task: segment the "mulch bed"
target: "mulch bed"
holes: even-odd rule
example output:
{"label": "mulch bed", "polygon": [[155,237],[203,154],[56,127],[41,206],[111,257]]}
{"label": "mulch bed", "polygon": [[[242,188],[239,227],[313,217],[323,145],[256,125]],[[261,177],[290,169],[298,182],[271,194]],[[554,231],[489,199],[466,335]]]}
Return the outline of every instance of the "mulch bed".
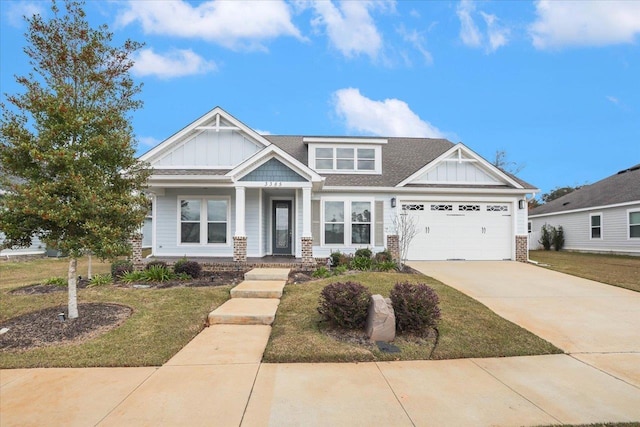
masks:
{"label": "mulch bed", "polygon": [[67,306],[52,307],[13,318],[1,324],[0,329],[7,328],[7,332],[0,335],[0,350],[16,350],[20,351],[60,344],[79,343],[94,338],[119,326],[133,313],[133,309],[123,305],[107,303],[87,303],[78,305],[79,317],[74,319],[59,320],[59,314],[63,313],[68,316]]}

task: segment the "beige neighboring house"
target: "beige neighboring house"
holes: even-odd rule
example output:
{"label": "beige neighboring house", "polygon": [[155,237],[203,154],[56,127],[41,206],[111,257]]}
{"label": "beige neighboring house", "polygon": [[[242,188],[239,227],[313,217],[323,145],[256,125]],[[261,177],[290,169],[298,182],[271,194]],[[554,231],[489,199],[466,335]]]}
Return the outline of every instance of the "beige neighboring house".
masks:
{"label": "beige neighboring house", "polygon": [[593,184],[584,186],[568,194],[536,208],[529,212],[530,249],[539,249],[540,229],[546,224],[557,227],[563,226],[565,241],[565,249],[576,251],[640,255],[640,163]]}
{"label": "beige neighboring house", "polygon": [[526,197],[538,189],[497,168],[462,143],[455,144],[444,139],[381,137],[309,136],[263,135],[250,128],[221,108],[216,107],[140,157],[154,168],[147,185],[153,203],[150,219],[145,225],[145,237],[155,257],[228,257],[243,262],[247,257],[288,256],[307,260],[325,257],[335,250],[350,254],[361,247],[381,252],[395,237],[394,219],[403,214],[414,218],[418,231],[407,254],[410,260],[516,260],[527,260],[527,220]]}

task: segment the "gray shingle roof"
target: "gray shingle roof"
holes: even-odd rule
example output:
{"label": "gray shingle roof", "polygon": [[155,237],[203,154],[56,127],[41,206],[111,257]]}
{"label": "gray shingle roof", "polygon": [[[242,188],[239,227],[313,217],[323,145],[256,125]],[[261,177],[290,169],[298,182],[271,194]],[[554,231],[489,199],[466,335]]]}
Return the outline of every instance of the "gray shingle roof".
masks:
{"label": "gray shingle roof", "polygon": [[628,169],[621,171],[616,174],[590,185],[587,185],[566,195],[533,209],[529,214],[530,216],[544,214],[554,213],[579,209],[604,206],[636,201],[640,202],[640,163]]}
{"label": "gray shingle roof", "polygon": [[[330,186],[357,186],[380,187],[393,187],[441,155],[455,145],[446,139],[412,138],[389,137],[386,144],[382,145],[382,175],[356,174],[320,174],[326,178],[325,185]],[[308,167],[308,149],[303,140],[303,136],[292,136],[262,135],[268,140]],[[510,175],[513,179],[522,184],[525,188],[534,189],[535,187]]]}

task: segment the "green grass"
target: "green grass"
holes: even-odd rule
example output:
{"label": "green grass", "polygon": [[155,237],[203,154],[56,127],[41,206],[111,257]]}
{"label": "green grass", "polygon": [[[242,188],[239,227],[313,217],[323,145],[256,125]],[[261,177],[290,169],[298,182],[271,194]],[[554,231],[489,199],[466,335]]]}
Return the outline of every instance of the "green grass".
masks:
{"label": "green grass", "polygon": [[545,264],[544,267],[561,272],[620,287],[635,291],[640,293],[640,256],[629,256],[581,253],[561,251],[530,251],[529,259]]}
{"label": "green grass", "polygon": [[[22,352],[0,351],[0,368],[66,367],[109,366],[161,366],[203,329],[207,314],[229,298],[229,286],[212,288],[131,289],[104,285],[78,291],[78,303],[99,302],[116,303],[132,307],[134,313],[121,326],[95,338],[79,344],[69,344],[40,348]],[[0,262],[0,323],[16,316],[50,307],[67,305],[67,291],[37,295],[10,295],[10,289],[39,282],[52,277],[66,277],[69,260],[48,258],[21,262]],[[110,264],[93,259],[93,275],[109,273]],[[84,258],[78,262],[78,275],[86,276],[88,260]]]}
{"label": "green grass", "polygon": [[429,284],[439,294],[442,319],[439,326],[440,336],[439,343],[432,355],[432,359],[447,359],[477,357],[496,357],[563,353],[558,348],[516,325],[500,317],[478,302],[454,289],[426,276],[395,273],[362,273],[326,279],[295,285],[287,285],[276,316],[270,339],[263,358],[263,362],[347,362],[389,360],[411,360],[428,359],[433,347],[433,341],[417,343],[398,336],[394,344],[401,349],[401,353],[382,353],[375,347],[369,348],[336,340],[324,333],[325,326],[320,322],[321,318],[317,311],[319,295],[324,286],[335,281],[357,281],[368,287],[373,294],[380,294],[387,298],[394,283],[402,281],[421,282]]}

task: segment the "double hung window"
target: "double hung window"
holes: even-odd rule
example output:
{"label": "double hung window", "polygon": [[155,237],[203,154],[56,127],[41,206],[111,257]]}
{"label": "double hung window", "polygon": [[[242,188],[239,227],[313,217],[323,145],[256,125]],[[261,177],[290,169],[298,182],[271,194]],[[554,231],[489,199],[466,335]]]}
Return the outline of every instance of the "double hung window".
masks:
{"label": "double hung window", "polygon": [[368,245],[372,243],[371,239],[372,231],[372,201],[324,201],[324,222],[323,226],[324,242],[325,245]]}
{"label": "double hung window", "polygon": [[591,239],[602,239],[602,214],[590,214],[590,235]]}
{"label": "double hung window", "polygon": [[640,238],[640,211],[628,211],[629,229],[629,238]]}
{"label": "double hung window", "polygon": [[228,240],[229,211],[228,213],[229,203],[228,199],[213,199],[185,198],[179,200],[180,206],[180,243],[185,244],[226,244]]}

